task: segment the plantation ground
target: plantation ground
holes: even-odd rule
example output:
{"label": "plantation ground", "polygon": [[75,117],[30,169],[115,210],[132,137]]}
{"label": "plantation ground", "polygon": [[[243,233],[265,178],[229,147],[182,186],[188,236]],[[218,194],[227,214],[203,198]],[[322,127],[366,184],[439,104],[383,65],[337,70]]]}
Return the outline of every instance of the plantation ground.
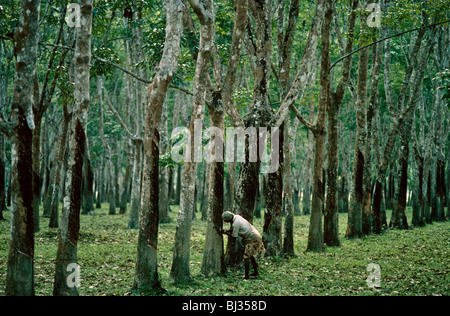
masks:
{"label": "plantation ground", "polygon": [[[225,276],[205,277],[200,274],[205,232],[205,222],[197,220],[193,223],[191,245],[191,266],[192,282],[181,285],[174,285],[169,279],[176,223],[160,224],[159,247],[159,271],[162,284],[169,295],[362,295],[450,295],[450,222],[434,223],[425,227],[403,231],[391,230],[379,236],[373,235],[357,240],[348,240],[344,238],[347,219],[347,214],[340,214],[340,231],[342,246],[335,248],[327,248],[325,253],[305,253],[308,232],[309,216],[295,217],[295,248],[297,257],[293,258],[259,259],[260,277],[250,280],[243,280],[243,270],[230,270]],[[107,204],[94,215],[81,215],[81,226],[78,256],[81,267],[81,286],[79,290],[80,295],[137,295],[130,290],[133,282],[138,229],[127,229],[128,215],[107,215]],[[48,219],[41,217],[41,231],[36,234],[35,265],[36,295],[52,295],[55,257],[58,237],[57,230],[47,228]],[[6,221],[0,221],[0,295],[4,295],[9,234],[10,212],[5,212]],[[371,263],[378,263],[381,269],[381,287],[373,290],[367,286],[366,280],[370,274],[366,267]],[[257,219],[254,226],[262,232],[263,219]],[[173,207],[171,217],[176,221],[177,207]]]}

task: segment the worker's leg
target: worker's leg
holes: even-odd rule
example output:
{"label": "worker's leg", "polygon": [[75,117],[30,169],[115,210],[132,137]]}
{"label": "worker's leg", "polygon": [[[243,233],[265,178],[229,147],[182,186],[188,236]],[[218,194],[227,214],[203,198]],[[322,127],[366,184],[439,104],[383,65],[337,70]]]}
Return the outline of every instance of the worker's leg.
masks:
{"label": "worker's leg", "polygon": [[244,259],[245,276],[244,278],[247,279],[249,279],[249,266],[250,262],[249,261],[251,260],[247,259]]}
{"label": "worker's leg", "polygon": [[250,275],[253,276],[257,276],[259,275],[258,271],[257,267],[258,269],[258,265],[254,257],[255,256],[250,257],[251,262],[253,267],[254,273]]}

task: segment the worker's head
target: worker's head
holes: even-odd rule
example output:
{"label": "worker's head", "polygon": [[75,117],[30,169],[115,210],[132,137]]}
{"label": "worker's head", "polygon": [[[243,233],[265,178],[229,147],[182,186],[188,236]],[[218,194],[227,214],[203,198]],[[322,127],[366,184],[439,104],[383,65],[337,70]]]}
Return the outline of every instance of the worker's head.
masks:
{"label": "worker's head", "polygon": [[227,211],[222,214],[222,218],[224,222],[229,222],[230,224],[233,220],[234,214],[232,212],[228,211]]}

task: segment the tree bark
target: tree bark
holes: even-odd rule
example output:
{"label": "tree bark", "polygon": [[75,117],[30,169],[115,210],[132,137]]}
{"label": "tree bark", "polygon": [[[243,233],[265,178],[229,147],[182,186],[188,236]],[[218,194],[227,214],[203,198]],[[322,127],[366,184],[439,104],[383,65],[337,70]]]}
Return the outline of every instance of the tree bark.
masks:
{"label": "tree bark", "polygon": [[6,185],[5,181],[6,171],[6,159],[5,140],[5,135],[2,133],[0,133],[0,220],[4,220],[3,211],[7,210],[6,209]]}
{"label": "tree bark", "polygon": [[112,153],[111,148],[104,134],[103,119],[103,83],[102,78],[97,78],[97,84],[99,100],[99,130],[100,138],[103,144],[105,152],[105,156],[107,163],[108,176],[109,186],[109,210],[108,214],[113,216],[116,212],[116,188],[114,180],[114,168],[112,158]]}
{"label": "tree bark", "polygon": [[367,47],[360,52],[358,70],[358,80],[357,105],[357,117],[355,151],[350,196],[350,204],[346,237],[351,238],[359,238],[363,236],[362,225],[363,199],[363,175],[365,159],[364,154],[364,149],[366,145],[366,111],[367,89],[367,83],[368,63],[369,51]]}
{"label": "tree bark", "polygon": [[133,170],[132,185],[130,207],[130,214],[129,218],[128,227],[130,229],[139,228],[140,199],[141,201],[141,185],[142,163],[142,140],[137,139],[133,140],[134,148]]}
{"label": "tree bark", "polygon": [[[339,109],[342,102],[346,87],[348,84],[351,70],[352,58],[347,58],[344,62],[343,67],[342,76],[338,86],[335,92],[330,92],[330,102],[327,108],[328,120],[327,139],[327,187],[326,204],[324,220],[324,241],[327,246],[340,246],[338,220],[339,220],[337,195],[338,191],[338,148],[339,130],[338,119]],[[348,38],[344,54],[350,53],[353,49],[354,30],[356,17],[356,11],[359,1],[352,1],[350,4],[350,14],[348,22]]]}
{"label": "tree bark", "polygon": [[55,279],[53,292],[55,296],[70,296],[79,295],[76,286],[70,287],[67,281],[69,276],[68,267],[69,264],[77,264],[77,247],[80,225],[81,193],[83,164],[85,152],[86,136],[85,132],[87,124],[87,114],[90,102],[89,88],[90,78],[89,73],[90,69],[91,47],[92,7],[92,0],[80,0],[81,26],[77,31],[77,35],[75,51],[75,75],[74,98],[75,96],[74,114],[71,127],[69,145],[69,159],[66,177],[66,194],[63,201],[63,211],[55,267]]}
{"label": "tree bark", "polygon": [[[168,167],[160,168],[160,172],[159,176],[160,180],[159,209],[160,214],[159,219],[160,223],[167,223],[172,222],[169,213],[170,210],[169,205],[169,190],[168,171]],[[167,101],[164,104],[161,122],[160,145],[160,154],[164,154],[167,152],[169,139],[168,135],[167,116]]]}
{"label": "tree bark", "polygon": [[409,229],[406,216],[407,188],[408,172],[409,148],[409,138],[412,124],[414,117],[414,112],[411,111],[406,119],[404,120],[399,132],[399,145],[401,149],[399,154],[397,170],[397,179],[394,197],[393,207],[391,219],[389,226],[392,228],[403,229]]}
{"label": "tree bark", "polygon": [[141,206],[136,267],[134,283],[133,288],[141,290],[146,289],[154,289],[159,290],[161,286],[157,270],[157,250],[159,215],[158,201],[159,197],[159,132],[162,108],[167,91],[176,69],[180,48],[183,6],[181,0],[167,0],[166,5],[166,35],[164,48],[158,71],[148,90],[148,106],[146,110],[146,119],[144,143],[144,153],[143,176],[141,198]]}
{"label": "tree bark", "polygon": [[123,184],[120,203],[120,208],[119,213],[122,214],[126,214],[127,210],[127,206],[130,196],[130,189],[129,191],[131,181],[131,177],[132,173],[134,156],[133,155],[132,144],[131,140],[127,139],[127,143],[126,147],[127,151],[126,168]]}
{"label": "tree bark", "polygon": [[85,151],[83,167],[83,177],[82,196],[83,194],[82,201],[82,214],[94,214],[94,194],[93,190],[94,178],[94,174],[91,163],[90,154],[89,141],[90,140],[86,139]]}
{"label": "tree bark", "polygon": [[289,256],[295,256],[294,243],[294,209],[292,193],[293,191],[292,184],[291,161],[291,153],[290,148],[294,148],[290,146],[290,120],[286,119],[283,129],[284,133],[283,138],[283,151],[284,155],[283,162],[284,195],[285,197],[285,220],[284,229],[283,250],[283,254]]}
{"label": "tree bark", "polygon": [[11,209],[11,228],[5,291],[5,295],[29,296],[34,294],[34,226],[32,172],[32,134],[35,127],[33,120],[33,91],[36,68],[37,35],[40,6],[40,1],[28,1],[22,0],[19,19],[13,36],[14,54],[16,58],[16,65],[11,120],[14,124],[10,137],[12,158],[11,169],[12,186],[11,191],[12,204]]}
{"label": "tree bark", "polygon": [[[222,155],[221,161],[212,161],[209,166],[210,171],[208,199],[208,208],[207,227],[201,272],[207,276],[224,273],[226,270],[224,252],[224,247],[223,236],[216,230],[223,228],[222,214],[224,210],[224,164]],[[217,147],[212,148],[212,155],[220,154],[220,143],[223,150],[224,146],[224,109],[221,94],[213,94],[213,101],[208,106],[211,119],[211,126],[215,127],[218,133],[220,130],[221,135],[215,135],[211,137],[210,143]]]}
{"label": "tree bark", "polygon": [[[314,135],[312,131],[308,130],[307,135],[307,150],[305,170],[305,181],[303,186],[302,203],[302,215],[309,215],[311,211],[311,191],[312,191],[311,187],[312,171],[311,173],[314,154]],[[309,116],[309,122],[313,122],[315,115],[315,103],[311,101]]]}
{"label": "tree bark", "polygon": [[324,248],[324,239],[322,228],[322,210],[324,195],[323,165],[324,159],[325,129],[326,111],[331,105],[330,60],[330,44],[331,24],[333,13],[331,0],[325,0],[323,4],[323,23],[321,27],[322,51],[321,59],[320,84],[318,114],[314,135],[315,136],[314,157],[313,183],[312,204],[308,240],[307,251],[312,251],[321,252]]}
{"label": "tree bark", "polygon": [[66,153],[68,133],[69,129],[69,125],[71,120],[71,114],[68,113],[67,105],[63,105],[63,111],[64,115],[63,122],[63,126],[60,132],[57,151],[57,156],[54,162],[51,171],[49,189],[48,191],[49,195],[46,199],[44,206],[45,210],[48,208],[50,217],[49,224],[50,228],[59,228],[59,213],[58,209],[59,205],[59,200],[61,188],[61,175],[65,157]]}

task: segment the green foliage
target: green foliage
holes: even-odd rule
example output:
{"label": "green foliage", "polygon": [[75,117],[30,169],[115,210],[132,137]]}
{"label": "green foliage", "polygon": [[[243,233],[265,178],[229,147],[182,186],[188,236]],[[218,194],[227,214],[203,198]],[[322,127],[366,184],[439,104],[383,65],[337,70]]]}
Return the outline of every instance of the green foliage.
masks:
{"label": "green foliage", "polygon": [[0,0],[0,36],[3,38],[12,38],[14,28],[17,24],[19,16],[19,10],[15,9],[14,1]]}
{"label": "green foliage", "polygon": [[440,85],[439,85],[438,89],[443,91],[444,94],[443,97],[446,101],[447,105],[450,110],[450,68],[447,68],[441,72],[437,73],[435,78],[432,79],[436,80],[440,78],[442,80]]}
{"label": "green foliage", "polygon": [[244,88],[240,88],[242,89],[236,89],[232,95],[232,99],[235,103],[235,105],[238,110],[242,110],[249,107],[251,104],[253,100],[253,92],[248,89]]}
{"label": "green foliage", "polygon": [[[110,64],[104,63],[94,59],[90,72],[92,79],[99,76],[105,76],[106,79],[112,79],[114,71],[117,69]],[[120,64],[120,60],[117,53],[113,48],[107,47],[95,47],[93,51],[93,55],[104,59],[117,64]]]}

